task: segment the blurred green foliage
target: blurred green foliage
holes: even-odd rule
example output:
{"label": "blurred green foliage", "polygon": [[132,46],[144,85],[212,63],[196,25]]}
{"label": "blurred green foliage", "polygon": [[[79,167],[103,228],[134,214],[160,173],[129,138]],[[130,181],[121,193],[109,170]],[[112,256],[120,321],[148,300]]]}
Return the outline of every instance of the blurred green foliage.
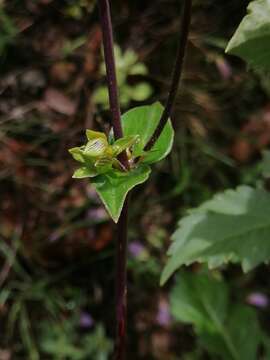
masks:
{"label": "blurred green foliage", "polygon": [[97,324],[94,330],[89,333],[80,333],[75,325],[78,325],[78,320],[74,317],[70,319],[67,319],[59,323],[51,322],[46,322],[42,323],[40,337],[41,335],[41,348],[45,354],[50,355],[53,360],[85,360],[89,359],[94,360],[107,360],[112,351],[113,346],[112,341],[108,340],[106,337],[103,326],[101,324]]}
{"label": "blurred green foliage", "polygon": [[[115,55],[116,67],[120,101],[121,105],[125,107],[132,101],[143,101],[147,99],[152,95],[153,91],[152,87],[149,83],[144,81],[140,81],[133,85],[128,84],[128,77],[133,76],[139,76],[137,75],[145,76],[148,74],[148,70],[145,64],[139,61],[137,54],[131,49],[129,49],[123,52],[119,45],[114,46]],[[100,85],[95,91],[92,98],[95,103],[107,108],[109,103],[108,96],[108,91],[107,86]],[[106,73],[105,63],[103,61],[100,67],[100,75],[105,77]]]}
{"label": "blurred green foliage", "polygon": [[64,11],[65,15],[72,18],[76,20],[81,20],[85,14],[91,12],[94,8],[96,0],[72,0],[74,1],[69,1],[69,3],[66,7]]}
{"label": "blurred green foliage", "polygon": [[[235,301],[231,301],[230,290],[228,285],[219,278],[211,276],[206,273],[194,274],[182,272],[178,276],[174,287],[171,292],[170,300],[172,313],[175,319],[184,323],[193,325],[198,337],[199,344],[211,355],[211,359],[216,359],[217,356],[225,360],[256,360],[258,357],[259,346],[266,343],[266,347],[269,340],[261,328],[257,319],[256,311],[250,307]],[[268,359],[268,352],[262,359]]]}
{"label": "blurred green foliage", "polygon": [[2,6],[0,2],[0,56],[4,54],[7,47],[9,45],[13,43],[15,38],[18,33],[18,31],[11,17],[6,13],[4,5],[3,4]]}

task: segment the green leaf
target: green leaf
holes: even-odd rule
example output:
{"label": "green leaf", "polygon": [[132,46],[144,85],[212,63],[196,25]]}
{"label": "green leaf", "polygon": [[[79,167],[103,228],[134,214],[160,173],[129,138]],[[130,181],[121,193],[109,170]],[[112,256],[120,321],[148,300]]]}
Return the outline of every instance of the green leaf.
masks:
{"label": "green leaf", "polygon": [[[134,108],[125,113],[122,117],[122,121],[123,131],[125,136],[132,135],[140,135],[140,142],[134,146],[134,156],[140,155],[144,147],[154,132],[159,122],[161,115],[163,111],[163,106],[157,102],[148,106],[142,106]],[[171,150],[173,142],[174,133],[170,119],[164,129],[162,133],[152,150],[146,155],[143,162],[149,164],[157,162],[161,160],[167,156]]]}
{"label": "green leaf", "polygon": [[83,155],[83,151],[82,147],[75,147],[73,148],[72,148],[68,150],[69,152],[75,160],[80,162],[83,163],[85,162]]}
{"label": "green leaf", "polygon": [[140,165],[140,166],[130,171],[125,173],[118,171],[114,171],[98,176],[91,180],[91,181],[100,197],[106,208],[113,220],[117,223],[123,207],[124,201],[128,192],[137,185],[145,182],[148,178],[151,170],[149,166],[145,165]]}
{"label": "green leaf", "polygon": [[92,170],[86,167],[82,167],[78,169],[74,172],[72,178],[76,178],[80,179],[84,178],[93,177],[97,176],[98,172],[93,169]]}
{"label": "green leaf", "polygon": [[199,274],[181,273],[170,295],[171,311],[175,319],[182,322],[193,325],[198,336],[199,340],[203,347],[207,349],[209,353],[216,357],[226,360],[256,360],[257,351],[261,341],[263,333],[259,326],[255,310],[241,304],[230,303],[228,287],[225,282],[216,279],[205,274]]}
{"label": "green leaf", "polygon": [[100,158],[99,158],[95,163],[94,165],[96,169],[98,174],[103,174],[110,171],[112,169],[112,165],[113,163],[111,159],[105,156]]}
{"label": "green leaf", "polygon": [[265,70],[270,70],[270,0],[254,0],[248,6],[248,15],[245,16],[228,45],[226,51],[231,54],[239,56],[245,60],[251,67],[258,68]]}
{"label": "green leaf", "polygon": [[137,135],[133,135],[125,137],[119,139],[114,142],[112,146],[113,154],[115,156],[119,155],[122,152],[126,149],[131,147],[139,141],[139,136]]}
{"label": "green leaf", "polygon": [[142,82],[138,84],[131,87],[131,98],[136,101],[143,101],[150,97],[152,94],[152,88],[149,84],[145,82]]}
{"label": "green leaf", "polygon": [[86,132],[86,134],[88,141],[95,139],[101,139],[106,142],[107,142],[107,138],[105,133],[91,130],[92,129],[87,129]]}
{"label": "green leaf", "polygon": [[268,150],[264,150],[262,153],[262,160],[259,164],[259,166],[261,173],[264,178],[269,178],[270,176],[270,151]]}
{"label": "green leaf", "polygon": [[[152,88],[150,84],[144,82],[130,86],[128,83],[128,77],[131,75],[144,75],[148,73],[146,65],[138,61],[138,56],[132,49],[128,49],[124,53],[118,45],[114,45],[114,50],[116,62],[116,68],[119,90],[119,99],[122,107],[126,107],[131,100],[139,101],[143,101],[147,99],[153,92]],[[109,103],[107,87],[101,86],[96,89],[93,95],[93,101],[96,103],[107,107]],[[100,73],[105,76],[106,73],[106,67],[104,61],[100,68]]]}
{"label": "green leaf", "polygon": [[206,275],[195,275],[183,272],[176,279],[177,285],[173,288],[170,299],[171,307],[171,311],[174,318],[184,323],[193,324],[199,333],[206,332],[215,332],[216,327],[212,319],[213,317],[218,318],[221,323],[224,322],[228,306],[228,290],[226,285],[220,281],[215,280]]}
{"label": "green leaf", "polygon": [[251,360],[256,360],[258,353],[258,348],[260,344],[263,340],[263,332],[259,325],[255,310],[247,306],[239,305],[233,306],[228,321],[228,331],[237,349],[239,354],[238,358],[242,360],[242,359]]}
{"label": "green leaf", "polygon": [[109,104],[108,90],[106,86],[100,86],[94,91],[93,96],[92,98],[94,103],[103,105],[105,106]]}
{"label": "green leaf", "polygon": [[122,57],[120,64],[128,69],[134,65],[138,60],[138,56],[137,55],[132,49],[127,49],[129,50],[126,50]]}
{"label": "green leaf", "polygon": [[246,186],[242,186],[234,190],[228,190],[223,193],[214,196],[212,200],[206,202],[198,208],[193,210],[179,222],[178,228],[172,238],[173,242],[168,252],[169,258],[168,262],[162,274],[161,283],[164,284],[174,271],[184,264],[188,265],[194,262],[206,262],[211,269],[231,261],[232,262],[240,262],[244,271],[250,270],[259,264],[264,262],[268,262],[270,258],[270,194],[262,189],[256,189]]}
{"label": "green leaf", "polygon": [[132,66],[131,67],[129,71],[129,75],[144,75],[148,74],[148,70],[145,64],[141,63],[137,63]]}

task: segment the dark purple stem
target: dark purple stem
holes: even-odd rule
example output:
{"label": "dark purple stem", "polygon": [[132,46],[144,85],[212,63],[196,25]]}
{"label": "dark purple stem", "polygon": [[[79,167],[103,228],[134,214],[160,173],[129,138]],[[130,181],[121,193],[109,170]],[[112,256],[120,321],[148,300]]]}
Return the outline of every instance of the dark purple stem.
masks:
{"label": "dark purple stem", "polygon": [[116,297],[116,301],[117,333],[115,348],[115,360],[124,360],[126,355],[126,344],[127,322],[127,274],[126,270],[127,254],[127,244],[128,210],[128,197],[127,195],[122,211],[119,221],[117,231],[118,229],[117,254],[117,266]]}
{"label": "dark purple stem", "polygon": [[[127,323],[126,319],[127,303],[127,282],[126,267],[128,212],[128,197],[124,204],[117,228],[118,233],[117,244],[116,273],[116,324],[117,328],[115,354],[115,360],[125,360],[126,356],[126,329]],[[115,64],[113,43],[114,45],[109,0],[98,0],[103,37],[104,53],[109,93],[110,106],[112,117],[112,121],[114,133],[116,139],[123,137],[123,133],[121,123],[121,115],[119,103],[118,91]],[[147,144],[145,150],[151,149],[160,135],[169,118],[176,95],[182,71],[183,64],[191,16],[191,10],[192,0],[184,0],[184,6],[183,15],[181,23],[181,29],[180,42],[170,90],[168,100],[158,126],[156,130]],[[126,152],[121,153],[120,161],[127,170],[129,166]]]}
{"label": "dark purple stem", "polygon": [[191,20],[191,16],[192,0],[184,0],[183,11],[180,27],[180,32],[178,49],[177,56],[173,72],[171,84],[169,93],[166,105],[161,117],[158,125],[148,142],[145,146],[144,150],[148,152],[152,148],[162,132],[171,114],[177,93],[182,73],[187,43],[190,25]]}
{"label": "dark purple stem", "polygon": [[[126,315],[127,301],[126,264],[128,213],[128,197],[124,204],[117,227],[117,235],[116,268],[116,333],[115,352],[114,356],[115,360],[125,360],[126,342],[126,327],[127,319]],[[112,121],[115,139],[123,138],[123,133],[121,123],[121,114],[119,102],[115,63],[114,52],[114,47],[112,26],[109,1],[107,0],[99,0],[99,10],[103,36],[104,56],[105,60],[109,94],[110,107],[112,116]],[[119,155],[119,159],[125,168],[128,169],[129,165],[126,151]]]}
{"label": "dark purple stem", "polygon": [[[110,10],[109,0],[98,0],[99,12],[102,30],[103,40],[104,54],[106,69],[108,87],[109,93],[109,97],[110,107],[112,118],[112,122],[114,133],[115,139],[123,138],[123,133],[121,123],[121,115],[118,92],[118,91],[115,62],[114,51],[113,31],[112,26]],[[129,167],[129,165],[127,157],[126,152],[123,152],[119,157],[121,162],[127,170]]]}

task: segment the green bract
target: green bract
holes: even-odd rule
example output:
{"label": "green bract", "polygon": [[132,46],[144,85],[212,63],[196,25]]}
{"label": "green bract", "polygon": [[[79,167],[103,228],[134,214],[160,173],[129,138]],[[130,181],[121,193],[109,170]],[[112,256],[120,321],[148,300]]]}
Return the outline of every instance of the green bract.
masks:
{"label": "green bract", "polygon": [[[91,178],[91,182],[95,188],[110,215],[115,222],[118,221],[127,193],[135,186],[144,182],[147,180],[151,171],[149,165],[161,160],[170,152],[173,141],[174,132],[170,121],[168,122],[152,150],[145,152],[143,148],[154,132],[162,113],[163,109],[162,104],[156,103],[152,105],[134,108],[122,116],[122,122],[124,137],[110,143],[104,133],[90,130],[86,130],[88,142],[83,146],[70,149],[69,151],[75,160],[81,163],[81,167],[75,171],[72,178]],[[127,151],[129,161],[130,169],[126,170],[116,157],[124,151]]]}
{"label": "green bract", "polygon": [[135,143],[139,141],[139,136],[135,135],[122,138],[116,141],[111,146],[108,142],[106,135],[103,133],[90,130],[86,130],[86,133],[88,141],[87,144],[80,147],[76,147],[69,150],[74,159],[82,163],[84,165],[74,172],[73,178],[79,178],[94,177],[100,174],[108,172],[114,169],[122,170],[122,165],[117,159],[118,155],[125,150],[131,148]]}

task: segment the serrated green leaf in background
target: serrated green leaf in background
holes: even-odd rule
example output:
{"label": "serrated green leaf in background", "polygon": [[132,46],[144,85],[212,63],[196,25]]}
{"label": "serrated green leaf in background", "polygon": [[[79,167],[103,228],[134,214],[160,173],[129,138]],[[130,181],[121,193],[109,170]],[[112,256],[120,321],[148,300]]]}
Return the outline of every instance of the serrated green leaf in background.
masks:
{"label": "serrated green leaf in background", "polygon": [[199,342],[203,348],[207,350],[210,355],[213,355],[213,359],[220,358],[224,360],[256,360],[258,348],[260,343],[264,343],[262,330],[260,329],[255,310],[244,305],[240,304],[230,303],[229,296],[229,289],[225,282],[216,279],[206,274],[200,274],[182,273],[177,278],[175,286],[170,295],[170,302],[172,315],[178,321],[193,325],[198,337]]}
{"label": "serrated green leaf in background", "polygon": [[244,18],[227,46],[226,52],[243,58],[248,64],[254,68],[268,71],[270,68],[270,0],[254,0],[247,6],[248,13]]}
{"label": "serrated green leaf in background", "polygon": [[[123,128],[124,136],[133,135],[140,135],[140,142],[134,146],[133,154],[136,158],[136,154],[140,155],[145,145],[152,135],[158,124],[164,108],[160,103],[157,102],[151,105],[137,107],[132,109],[125,113],[122,117],[122,124]],[[164,129],[161,135],[152,149],[144,158],[144,163],[150,164],[157,162],[161,160],[167,156],[171,150],[173,144],[174,132],[170,119]]]}
{"label": "serrated green leaf in background", "polygon": [[242,186],[234,190],[228,190],[223,193],[215,195],[212,200],[206,202],[198,208],[193,210],[179,222],[178,228],[172,237],[173,242],[168,252],[169,259],[161,277],[161,283],[164,284],[173,273],[182,265],[188,265],[194,262],[198,262],[207,263],[210,268],[213,268],[229,262],[240,262],[244,271],[250,270],[261,263],[268,262],[270,258],[270,194],[262,189],[256,189],[246,186]]}
{"label": "serrated green leaf in background", "polygon": [[95,177],[91,181],[100,197],[106,208],[113,220],[117,223],[123,207],[124,201],[126,197],[128,192],[137,185],[141,184],[147,180],[150,174],[151,170],[149,166],[145,165],[141,165],[136,168],[125,173],[118,171],[114,171]]}

